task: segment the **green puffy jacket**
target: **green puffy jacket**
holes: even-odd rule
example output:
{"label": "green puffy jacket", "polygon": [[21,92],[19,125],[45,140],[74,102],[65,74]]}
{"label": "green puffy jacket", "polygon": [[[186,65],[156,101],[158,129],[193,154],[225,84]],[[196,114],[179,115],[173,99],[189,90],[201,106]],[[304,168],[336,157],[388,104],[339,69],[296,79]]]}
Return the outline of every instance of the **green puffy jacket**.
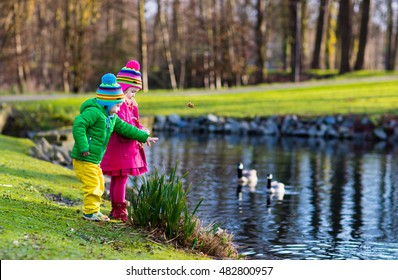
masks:
{"label": "green puffy jacket", "polygon": [[[111,135],[114,130],[118,133],[128,138],[137,140],[140,142],[145,143],[149,135],[149,134],[123,121],[116,115],[109,117],[105,108],[98,104],[95,98],[87,100],[83,103],[80,109],[80,114],[75,118],[72,131],[75,142],[71,154],[72,158],[99,164],[103,157]],[[83,157],[81,154],[88,151],[90,152],[90,156]]]}

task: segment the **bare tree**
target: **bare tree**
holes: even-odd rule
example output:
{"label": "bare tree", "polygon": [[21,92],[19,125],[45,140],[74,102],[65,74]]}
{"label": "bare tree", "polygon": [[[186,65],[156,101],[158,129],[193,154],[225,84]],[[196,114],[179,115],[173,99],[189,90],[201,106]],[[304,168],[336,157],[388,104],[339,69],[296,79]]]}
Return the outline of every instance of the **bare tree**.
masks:
{"label": "bare tree", "polygon": [[182,9],[180,0],[174,0],[173,5],[174,26],[175,40],[174,39],[175,45],[175,57],[177,57],[179,69],[179,88],[182,89],[185,87],[186,67],[186,53],[185,30],[185,22]]}
{"label": "bare tree", "polygon": [[319,69],[321,65],[320,66],[321,58],[321,53],[324,39],[325,35],[325,27],[327,26],[326,22],[328,18],[328,10],[329,0],[320,0],[319,7],[317,23],[316,30],[316,35],[314,48],[312,60],[311,64],[311,68],[315,69]]}
{"label": "bare tree", "polygon": [[69,70],[71,55],[70,51],[71,49],[71,37],[70,39],[71,31],[71,26],[70,5],[70,0],[65,0],[64,15],[65,26],[64,31],[63,37],[64,53],[62,76],[62,81],[64,92],[70,92],[69,77],[70,79]]}
{"label": "bare tree", "polygon": [[326,34],[325,47],[324,63],[326,69],[335,69],[336,67],[336,49],[337,37],[336,33],[337,27],[337,22],[335,18],[337,13],[337,9],[335,1],[332,0],[329,6],[329,10],[327,20]]}
{"label": "bare tree", "polygon": [[231,15],[227,17],[223,16],[221,18],[222,23],[221,24],[222,28],[221,32],[223,38],[221,50],[222,54],[223,76],[223,81],[224,85],[235,84],[241,85],[240,79],[241,65],[239,61],[238,47],[239,43],[238,42],[236,20],[237,15],[235,10],[237,9],[235,0],[230,1],[222,2],[220,14],[223,15]]}
{"label": "bare tree", "polygon": [[92,35],[91,29],[99,11],[99,7],[97,1],[89,0],[71,0],[71,16],[72,30],[70,39],[71,57],[72,65],[71,63],[72,73],[72,92],[77,93],[83,90],[84,82],[83,76],[86,72],[88,68],[88,62],[90,59],[90,52],[87,52],[88,44],[86,43]]}
{"label": "bare tree", "polygon": [[309,67],[308,63],[309,51],[307,42],[308,30],[308,17],[307,0],[300,0],[300,5],[299,16],[300,22],[299,20],[300,28],[300,73],[305,69]]}
{"label": "bare tree", "polygon": [[393,17],[393,1],[391,0],[387,0],[387,24],[386,41],[386,45],[385,66],[385,70],[390,71],[394,69],[393,66],[393,62],[392,57],[394,45],[393,47],[393,24],[394,26]]}
{"label": "bare tree", "polygon": [[22,44],[21,25],[21,21],[20,19],[24,17],[21,13],[22,9],[20,9],[20,0],[15,0],[13,5],[13,9],[14,31],[15,53],[15,54],[17,66],[17,74],[18,88],[20,93],[23,93],[25,90],[26,80],[25,80],[23,64],[22,50],[23,48]]}
{"label": "bare tree", "polygon": [[49,88],[51,83],[49,73],[49,68],[48,63],[50,52],[50,45],[46,41],[50,39],[48,35],[48,28],[49,24],[47,22],[49,16],[47,13],[46,4],[46,0],[38,0],[36,13],[37,15],[37,28],[40,36],[36,36],[35,45],[35,52],[37,57],[36,60],[39,66],[38,78],[43,82],[41,83],[45,88]]}
{"label": "bare tree", "polygon": [[291,31],[292,27],[291,26],[292,23],[290,5],[291,7],[291,0],[284,0],[283,2],[282,0],[281,10],[280,14],[281,14],[280,20],[281,24],[281,49],[282,47],[281,56],[281,62],[283,71],[288,71],[289,63],[288,53],[291,46],[292,36]]}
{"label": "bare tree", "polygon": [[257,0],[256,7],[257,16],[257,20],[255,28],[256,38],[256,47],[257,51],[256,66],[256,83],[262,83],[264,80],[264,75],[266,72],[266,68],[265,64],[266,58],[266,30],[267,26],[265,16],[266,6],[266,2],[262,0]]}
{"label": "bare tree", "polygon": [[351,71],[350,63],[351,53],[351,48],[352,26],[352,5],[351,0],[340,0],[339,13],[338,19],[339,33],[341,40],[340,47],[341,51],[340,64],[340,71],[339,69],[340,75]]}
{"label": "bare tree", "polygon": [[148,57],[147,38],[146,23],[144,5],[145,7],[145,0],[139,0],[138,3],[138,14],[139,12],[138,18],[139,26],[138,30],[140,55],[141,71],[142,76],[143,92],[147,92],[149,88],[148,81]]}
{"label": "bare tree", "polygon": [[206,0],[205,3],[204,13],[206,33],[207,33],[206,47],[204,55],[204,83],[206,88],[215,89],[215,82],[214,55],[214,51],[213,47],[214,43],[214,35],[212,23],[212,5],[211,0]]}
{"label": "bare tree", "polygon": [[398,48],[398,17],[397,19],[396,30],[395,35],[395,39],[394,46],[391,59],[391,65],[392,63],[391,67],[393,71],[395,68],[396,63],[396,59]]}
{"label": "bare tree", "polygon": [[186,83],[187,87],[198,87],[199,82],[198,73],[197,61],[198,59],[198,50],[199,46],[198,45],[199,39],[196,32],[194,37],[194,30],[199,30],[198,16],[197,18],[198,5],[195,0],[190,0],[185,12],[185,16],[187,17],[186,24],[186,37],[183,39],[187,40],[186,47],[186,72],[187,76],[186,79]]}
{"label": "bare tree", "polygon": [[177,90],[177,85],[172,56],[171,52],[170,41],[169,33],[167,27],[166,17],[162,7],[162,2],[161,0],[157,0],[158,8],[158,12],[159,22],[161,30],[165,55],[168,67],[170,78],[171,85],[173,90]]}
{"label": "bare tree", "polygon": [[245,0],[240,9],[240,16],[239,14],[240,24],[238,21],[237,28],[242,32],[235,32],[239,34],[234,33],[236,37],[236,43],[235,43],[237,50],[237,64],[235,64],[237,76],[236,79],[236,84],[240,86],[241,80],[244,85],[248,84],[249,76],[248,78],[247,68],[248,62],[247,64],[248,56],[247,51],[249,42],[248,37],[248,30],[250,30],[248,14],[250,0]]}
{"label": "bare tree", "polygon": [[362,3],[361,8],[362,10],[361,23],[359,39],[359,44],[357,56],[356,61],[354,68],[356,70],[361,70],[364,68],[365,52],[367,43],[370,12],[370,0],[363,0]]}
{"label": "bare tree", "polygon": [[289,0],[289,7],[291,18],[290,24],[291,40],[291,70],[292,68],[291,75],[291,81],[297,82],[300,80],[301,58],[300,56],[301,52],[301,12],[301,4],[300,0]]}
{"label": "bare tree", "polygon": [[225,35],[221,33],[221,28],[222,24],[220,23],[221,5],[219,5],[217,0],[212,0],[212,14],[211,19],[212,17],[213,41],[213,52],[214,78],[215,88],[219,90],[222,86],[222,61],[221,63],[222,57],[222,53],[223,51],[221,47],[221,41]]}

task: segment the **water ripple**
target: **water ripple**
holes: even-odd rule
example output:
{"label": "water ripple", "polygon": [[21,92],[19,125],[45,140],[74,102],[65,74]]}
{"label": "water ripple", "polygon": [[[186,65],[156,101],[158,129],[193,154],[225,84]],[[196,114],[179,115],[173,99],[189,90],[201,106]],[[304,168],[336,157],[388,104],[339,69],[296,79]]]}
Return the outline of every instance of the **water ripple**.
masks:
{"label": "water ripple", "polygon": [[[200,198],[205,198],[197,213],[198,217],[206,223],[216,222],[233,233],[235,242],[239,247],[239,252],[250,259],[335,259],[398,260],[398,156],[398,145],[388,145],[383,149],[378,148],[373,144],[354,141],[329,141],[309,139],[231,136],[225,137],[214,135],[174,135],[160,136],[159,145],[155,145],[148,150],[147,158],[150,166],[169,169],[178,160],[181,174],[189,171],[186,181],[191,184],[190,204],[193,208]],[[243,162],[247,167],[256,169],[259,179],[255,191],[243,186],[239,195],[236,183],[236,162]],[[279,199],[265,194],[266,173],[273,173],[275,179],[284,182],[287,187],[284,196]]]}

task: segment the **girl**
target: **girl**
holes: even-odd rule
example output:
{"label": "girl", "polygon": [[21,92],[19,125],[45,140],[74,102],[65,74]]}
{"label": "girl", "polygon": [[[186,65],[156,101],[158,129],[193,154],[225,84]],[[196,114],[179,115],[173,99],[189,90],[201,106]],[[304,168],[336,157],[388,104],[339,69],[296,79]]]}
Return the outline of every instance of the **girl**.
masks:
{"label": "girl", "polygon": [[[134,176],[140,175],[148,171],[146,159],[143,144],[135,140],[128,139],[117,133],[113,133],[110,140],[110,144],[101,163],[101,167],[105,175],[111,176],[110,189],[110,196],[112,207],[110,218],[127,222],[128,220],[127,203],[125,199],[126,189],[126,185],[129,175]],[[136,93],[142,89],[141,75],[140,71],[140,65],[137,61],[133,60],[127,63],[120,71],[117,75],[117,81],[120,85],[124,93],[125,100],[120,107],[118,114],[120,118],[130,124],[135,126],[140,129],[149,133],[148,129],[142,126],[139,121],[138,105],[134,98]]]}

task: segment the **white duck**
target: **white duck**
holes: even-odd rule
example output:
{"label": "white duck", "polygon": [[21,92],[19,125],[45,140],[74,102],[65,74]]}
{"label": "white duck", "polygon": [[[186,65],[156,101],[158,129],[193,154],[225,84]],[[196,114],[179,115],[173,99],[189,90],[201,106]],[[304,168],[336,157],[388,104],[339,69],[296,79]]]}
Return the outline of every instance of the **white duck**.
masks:
{"label": "white duck", "polygon": [[277,194],[281,194],[283,195],[285,191],[285,186],[283,183],[276,181],[272,181],[273,176],[271,175],[273,174],[267,174],[267,191],[268,193]]}
{"label": "white duck", "polygon": [[239,163],[237,168],[238,180],[238,184],[242,185],[242,186],[247,184],[249,187],[253,188],[257,185],[258,179],[257,175],[257,171],[253,169],[249,170],[244,170],[243,167],[243,163]]}

